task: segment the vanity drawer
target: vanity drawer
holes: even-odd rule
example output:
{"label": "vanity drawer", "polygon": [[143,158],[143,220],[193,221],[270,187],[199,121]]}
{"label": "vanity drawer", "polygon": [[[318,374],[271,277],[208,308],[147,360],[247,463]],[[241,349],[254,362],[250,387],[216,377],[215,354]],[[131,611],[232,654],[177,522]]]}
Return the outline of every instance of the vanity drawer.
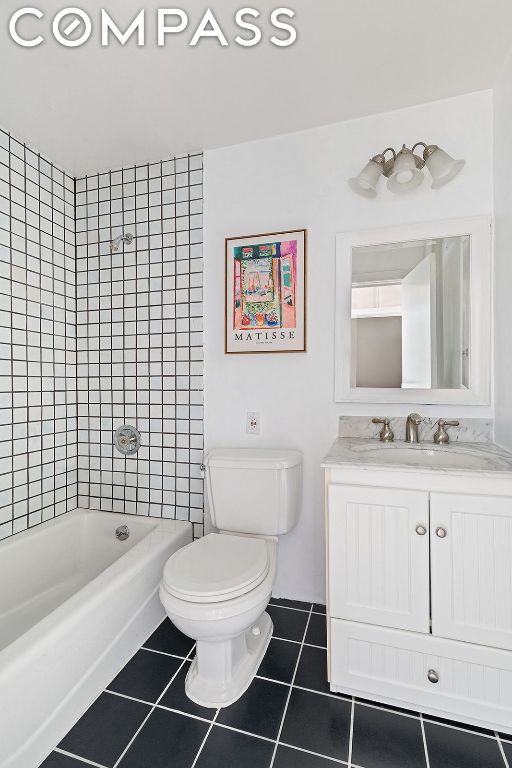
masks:
{"label": "vanity drawer", "polygon": [[449,716],[489,723],[508,732],[512,727],[512,652],[506,651],[414,633],[335,619],[330,619],[330,684],[337,690],[370,695],[417,709],[445,713]]}

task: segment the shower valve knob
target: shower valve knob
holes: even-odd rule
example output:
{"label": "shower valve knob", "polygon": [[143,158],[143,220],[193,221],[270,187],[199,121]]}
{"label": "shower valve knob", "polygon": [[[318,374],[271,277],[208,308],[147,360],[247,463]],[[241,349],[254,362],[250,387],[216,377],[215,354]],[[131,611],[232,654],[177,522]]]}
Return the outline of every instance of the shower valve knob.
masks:
{"label": "shower valve knob", "polygon": [[117,429],[115,435],[114,444],[119,452],[126,456],[134,454],[139,450],[141,443],[141,437],[139,432],[135,427],[128,425],[124,425]]}

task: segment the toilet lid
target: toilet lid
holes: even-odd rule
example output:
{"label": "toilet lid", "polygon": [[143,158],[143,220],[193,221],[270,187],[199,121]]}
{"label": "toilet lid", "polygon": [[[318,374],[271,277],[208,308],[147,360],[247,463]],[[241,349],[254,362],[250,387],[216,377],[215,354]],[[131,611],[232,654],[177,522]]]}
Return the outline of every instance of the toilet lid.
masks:
{"label": "toilet lid", "polygon": [[269,571],[269,555],[267,542],[262,539],[220,534],[210,534],[175,552],[166,563],[163,576],[163,585],[169,593],[184,600],[195,602],[212,602],[230,599],[246,593],[260,584]]}

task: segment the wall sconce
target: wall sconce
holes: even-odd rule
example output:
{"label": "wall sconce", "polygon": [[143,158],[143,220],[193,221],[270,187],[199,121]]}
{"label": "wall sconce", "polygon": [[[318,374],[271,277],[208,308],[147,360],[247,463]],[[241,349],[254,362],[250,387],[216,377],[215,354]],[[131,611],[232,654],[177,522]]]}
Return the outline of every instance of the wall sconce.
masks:
{"label": "wall sconce", "polygon": [[[376,187],[382,174],[388,179],[387,186],[390,191],[399,194],[405,193],[421,185],[424,178],[423,168],[426,166],[432,177],[431,189],[438,189],[448,183],[461,171],[465,164],[465,160],[456,160],[438,146],[434,144],[428,145],[423,142],[417,142],[411,150],[404,144],[398,153],[390,146],[370,159],[358,176],[349,179],[349,186],[355,193],[370,198],[377,196]],[[413,152],[419,146],[423,147],[422,156]],[[386,160],[386,153],[391,153],[391,157]]]}

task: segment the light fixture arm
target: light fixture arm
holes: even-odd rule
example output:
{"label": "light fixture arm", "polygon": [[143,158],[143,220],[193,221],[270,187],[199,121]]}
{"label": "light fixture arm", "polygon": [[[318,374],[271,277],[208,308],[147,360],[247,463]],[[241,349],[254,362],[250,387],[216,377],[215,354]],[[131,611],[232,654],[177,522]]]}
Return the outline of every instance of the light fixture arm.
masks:
{"label": "light fixture arm", "polygon": [[[396,153],[393,147],[388,147],[380,153],[372,158],[373,161],[377,162],[382,165],[383,169],[383,175],[388,178],[392,171],[394,164],[396,160]],[[385,156],[387,152],[392,152],[392,158],[386,161]]]}

